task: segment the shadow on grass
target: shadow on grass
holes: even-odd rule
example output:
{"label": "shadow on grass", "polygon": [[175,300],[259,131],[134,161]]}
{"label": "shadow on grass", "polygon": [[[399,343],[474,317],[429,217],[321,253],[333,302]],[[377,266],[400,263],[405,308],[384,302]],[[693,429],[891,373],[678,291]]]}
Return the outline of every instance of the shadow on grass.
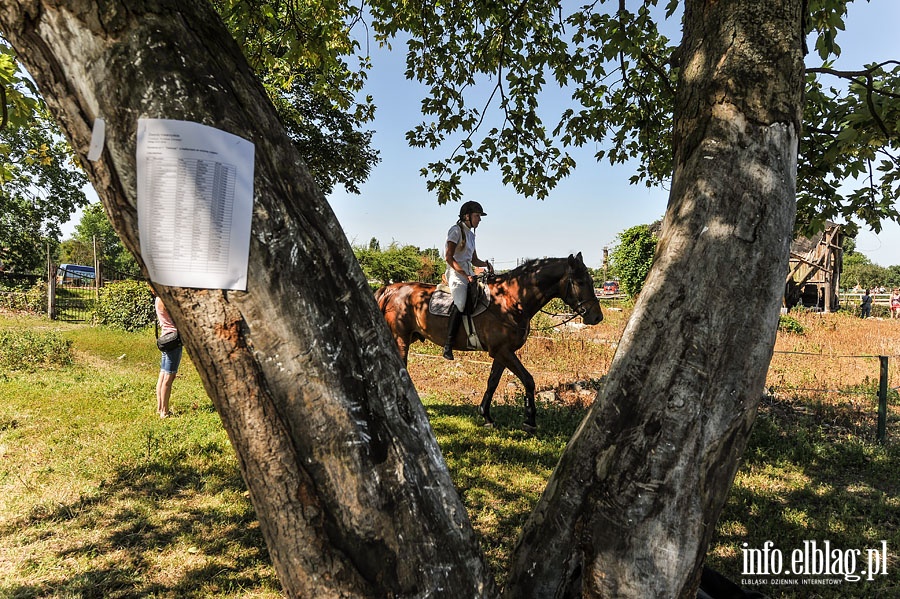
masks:
{"label": "shadow on grass", "polygon": [[[876,574],[871,581],[864,575],[860,581],[849,580],[843,575],[868,571],[867,549],[880,550],[884,539],[890,550],[900,545],[900,512],[896,498],[900,492],[896,469],[900,459],[900,446],[896,443],[880,444],[849,433],[859,426],[823,426],[821,415],[803,406],[764,406],[757,419],[735,483],[719,520],[718,530],[712,542],[708,563],[734,580],[745,578],[798,580],[796,584],[768,586],[747,585],[773,598],[900,597],[895,558],[891,555],[887,575]],[[798,563],[809,567],[806,572],[768,576],[751,575],[745,571],[742,549],[761,549],[767,541],[772,541],[784,560],[783,570],[791,571],[794,551],[806,548],[824,550],[826,540],[830,551],[841,551],[839,564],[831,563],[831,574],[825,573],[823,564]],[[802,579],[832,579],[840,583],[813,587],[804,583]],[[834,563],[836,553],[828,559]]]}
{"label": "shadow on grass", "polygon": [[516,405],[499,404],[491,408],[496,425],[492,428],[485,427],[476,405],[439,402],[424,398],[428,416],[455,485],[466,507],[473,525],[479,536],[481,546],[498,583],[502,586],[505,582],[507,562],[525,521],[534,508],[566,444],[586,413],[586,408],[546,404],[538,404],[538,431],[533,435],[522,430],[524,411],[521,401]]}
{"label": "shadow on grass", "polygon": [[19,584],[0,583],[0,598],[27,599],[42,597],[115,598],[164,597],[168,598],[245,596],[250,589],[258,596],[280,597],[279,585],[270,564],[267,550],[254,513],[244,494],[245,487],[238,471],[225,460],[214,460],[197,465],[165,454],[159,459],[120,469],[94,495],[69,503],[36,509],[0,528],[3,546],[35,547],[27,561],[17,565]]}
{"label": "shadow on grass", "polygon": [[[874,429],[854,419],[853,408],[846,414],[823,414],[820,407],[789,403],[778,406],[764,406],[756,423],[729,498],[719,520],[707,563],[733,581],[757,577],[743,572],[743,547],[758,549],[771,540],[783,553],[787,565],[795,549],[804,549],[804,541],[816,541],[820,550],[827,539],[832,550],[859,550],[855,572],[868,569],[866,549],[881,549],[884,539],[889,549],[900,545],[900,480],[895,476],[900,457],[900,445],[895,442],[882,446],[874,443]],[[498,581],[502,584],[506,563],[521,529],[543,490],[548,476],[586,412],[586,407],[543,405],[538,410],[539,433],[531,437],[519,429],[523,413],[521,405],[501,405],[493,409],[499,428],[483,429],[475,406],[425,402],[429,416],[456,485],[459,489]],[[889,575],[877,575],[874,580],[848,581],[841,575],[804,577],[841,579],[838,586],[780,585],[750,586],[772,598],[899,597],[894,553],[888,560]],[[888,439],[900,437],[896,425]],[[869,437],[859,436],[868,429]]]}

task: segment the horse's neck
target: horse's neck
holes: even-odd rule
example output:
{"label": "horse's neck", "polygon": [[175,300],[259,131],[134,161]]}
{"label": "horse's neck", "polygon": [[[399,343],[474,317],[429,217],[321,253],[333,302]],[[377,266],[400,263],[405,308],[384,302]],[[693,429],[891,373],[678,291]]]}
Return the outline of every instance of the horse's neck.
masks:
{"label": "horse's neck", "polygon": [[554,263],[547,263],[531,273],[532,280],[530,285],[522,285],[523,296],[520,302],[524,312],[529,318],[533,316],[551,300],[561,296],[561,282],[565,275],[565,267]]}

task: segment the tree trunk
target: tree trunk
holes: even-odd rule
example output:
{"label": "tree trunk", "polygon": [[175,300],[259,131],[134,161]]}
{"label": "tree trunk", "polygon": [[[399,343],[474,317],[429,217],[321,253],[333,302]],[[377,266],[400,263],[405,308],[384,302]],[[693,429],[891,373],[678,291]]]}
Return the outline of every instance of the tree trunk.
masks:
{"label": "tree trunk", "polygon": [[505,595],[511,599],[564,597],[665,598],[695,596],[705,552],[753,424],[773,349],[788,262],[795,208],[796,163],[803,87],[802,0],[771,2],[767,0],[685,1],[682,61],[675,116],[675,170],[669,204],[653,266],[596,403],[568,446],[520,540]]}
{"label": "tree trunk", "polygon": [[[82,161],[119,236],[140,262],[136,204],[136,127],[140,116],[201,122],[249,139],[256,147],[254,207],[247,292],[155,286],[171,312],[233,444],[279,578],[288,597],[488,597],[497,593],[425,414],[342,230],[283,130],[263,90],[230,35],[207,1],[190,0],[130,1],[24,0],[0,5],[0,27],[33,77]],[[106,148],[98,162],[86,161],[93,122],[98,116],[106,120]]]}

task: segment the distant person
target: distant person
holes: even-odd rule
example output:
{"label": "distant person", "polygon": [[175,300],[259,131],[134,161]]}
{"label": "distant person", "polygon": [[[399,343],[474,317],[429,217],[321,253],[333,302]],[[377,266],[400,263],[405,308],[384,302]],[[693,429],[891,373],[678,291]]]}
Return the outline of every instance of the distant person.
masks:
{"label": "distant person", "polygon": [[475,281],[474,267],[486,267],[489,273],[493,274],[493,265],[478,258],[475,243],[475,231],[485,213],[481,205],[474,201],[467,201],[460,207],[459,220],[449,229],[445,245],[446,276],[453,300],[450,311],[447,337],[443,353],[444,359],[454,360],[452,351],[456,334],[466,308],[469,284]]}
{"label": "distant person", "polygon": [[159,342],[168,334],[179,332],[162,301],[159,297],[155,295],[155,310],[160,329],[160,335],[158,342],[162,356],[159,375],[156,387],[157,409],[160,418],[166,418],[172,415],[169,406],[170,397],[182,356],[183,348],[180,339],[169,348],[162,347]]}
{"label": "distant person", "polygon": [[872,297],[868,288],[866,288],[863,296],[861,302],[861,318],[865,319],[871,316],[872,301]]}
{"label": "distant person", "polygon": [[890,301],[891,314],[892,318],[900,318],[900,289],[894,288],[891,296]]}

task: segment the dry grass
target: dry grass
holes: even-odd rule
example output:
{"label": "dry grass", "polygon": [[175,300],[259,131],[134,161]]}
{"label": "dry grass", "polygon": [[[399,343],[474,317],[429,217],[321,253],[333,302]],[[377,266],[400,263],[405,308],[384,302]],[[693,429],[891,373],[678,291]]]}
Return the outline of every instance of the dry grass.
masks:
{"label": "dry grass", "polygon": [[[890,396],[895,397],[900,380],[900,320],[871,319],[863,320],[846,313],[825,314],[799,313],[790,316],[804,328],[802,334],[779,332],[766,384],[768,394],[781,401],[796,400],[800,410],[831,407],[838,422],[865,439],[874,436],[880,363],[877,356],[888,356]],[[596,384],[607,372],[630,313],[629,307],[605,308],[605,321],[596,327],[556,329],[534,333],[518,354],[535,379],[538,393],[563,405],[587,405],[593,400]],[[474,407],[480,401],[490,369],[490,358],[482,352],[459,353],[452,364],[442,360],[437,347],[426,342],[412,345],[409,369],[414,382],[421,395],[457,400],[468,398]],[[496,405],[519,405],[524,388],[515,376],[506,370],[494,400]],[[889,424],[896,428],[898,412],[896,402],[891,402]]]}

